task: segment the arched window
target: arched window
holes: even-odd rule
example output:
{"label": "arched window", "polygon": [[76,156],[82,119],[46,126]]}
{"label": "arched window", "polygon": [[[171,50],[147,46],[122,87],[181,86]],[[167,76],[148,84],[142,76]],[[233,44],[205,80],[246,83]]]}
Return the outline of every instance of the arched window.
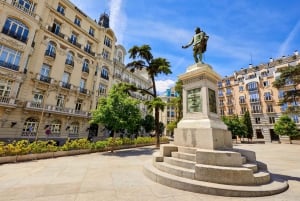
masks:
{"label": "arched window", "polygon": [[56,47],[54,43],[50,41],[47,46],[47,48],[45,54],[45,55],[55,58],[56,56]]}
{"label": "arched window", "polygon": [[123,63],[123,55],[121,51],[119,51],[117,55],[117,59],[119,63],[120,62]]}
{"label": "arched window", "polygon": [[26,43],[28,38],[29,30],[27,26],[18,20],[17,20],[13,18],[7,18],[4,25],[2,32],[3,33],[20,41]]}
{"label": "arched window", "polygon": [[100,77],[101,75],[101,78],[108,80],[109,80],[109,72],[107,68],[106,67],[102,67],[101,73]]}
{"label": "arched window", "polygon": [[67,54],[66,60],[65,63],[69,65],[74,66],[74,56],[73,52],[69,51]]}
{"label": "arched window", "polygon": [[31,117],[27,119],[26,120],[23,127],[22,136],[35,136],[36,134],[37,128],[39,123],[37,119]]}

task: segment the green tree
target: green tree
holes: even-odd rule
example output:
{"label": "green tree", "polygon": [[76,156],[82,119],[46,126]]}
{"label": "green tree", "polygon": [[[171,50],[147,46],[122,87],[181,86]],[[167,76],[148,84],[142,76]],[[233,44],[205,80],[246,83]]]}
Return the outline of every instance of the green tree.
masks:
{"label": "green tree", "polygon": [[241,118],[240,118],[236,115],[235,115],[231,117],[224,117],[222,118],[223,122],[227,125],[229,131],[231,131],[232,135],[232,137],[236,139],[237,141],[237,136],[239,136],[239,138],[243,137],[247,134],[246,130],[247,130],[246,126]]}
{"label": "green tree", "polygon": [[172,121],[168,123],[166,127],[167,131],[173,133],[174,133],[174,130],[177,126],[177,121]]}
{"label": "green tree", "polygon": [[178,96],[175,100],[176,100],[176,110],[177,116],[176,114],[177,119],[177,123],[182,119],[183,115],[183,103],[182,92],[183,84],[181,80],[178,80],[175,85],[175,91],[177,92]]}
{"label": "green tree", "polygon": [[250,138],[251,140],[253,136],[253,129],[252,125],[249,111],[247,110],[244,115],[243,118],[243,122],[246,127],[246,135],[248,139],[248,142]]}
{"label": "green tree", "polygon": [[135,99],[131,98],[124,90],[125,85],[114,85],[106,98],[100,98],[99,101],[98,106],[96,110],[92,111],[92,116],[91,123],[100,123],[104,125],[104,126],[112,131],[114,138],[114,133],[118,131],[126,129],[130,134],[137,132],[140,127],[141,118],[141,114],[138,105],[139,102]]}
{"label": "green tree", "polygon": [[298,104],[297,103],[297,99],[299,99],[300,95],[300,88],[299,90],[298,86],[300,83],[300,64],[297,65],[291,68],[290,66],[286,68],[278,69],[279,73],[280,71],[280,76],[272,83],[275,88],[284,90],[283,98],[280,100],[279,104],[281,105],[285,103],[290,104],[285,113],[289,114],[293,113],[297,114],[300,113],[300,108]]}
{"label": "green tree", "polygon": [[280,117],[278,121],[277,120],[274,126],[274,130],[277,135],[284,135],[289,136],[290,143],[292,144],[292,137],[295,136],[299,135],[299,132],[297,131],[297,127],[295,123],[289,116],[285,115],[284,115]]}
{"label": "green tree", "polygon": [[146,133],[148,133],[154,130],[155,128],[155,121],[153,116],[149,114],[147,114],[144,119],[142,119],[141,127],[142,126],[143,126],[145,130]]}
{"label": "green tree", "polygon": [[163,109],[164,105],[162,100],[158,100],[161,99],[157,97],[157,90],[155,81],[155,77],[160,74],[164,74],[167,75],[172,73],[170,69],[170,64],[165,58],[157,57],[159,58],[154,58],[151,52],[151,47],[148,45],[144,45],[140,46],[133,46],[129,51],[129,58],[133,59],[133,61],[127,64],[127,68],[129,68],[133,73],[137,70],[146,70],[147,73],[152,83],[152,87],[150,89],[146,89],[134,87],[132,87],[133,90],[137,90],[144,94],[147,94],[153,97],[151,104],[148,100],[148,105],[154,108],[155,127],[156,141],[156,146],[159,147],[160,145],[159,130],[160,132],[159,117],[159,109]]}

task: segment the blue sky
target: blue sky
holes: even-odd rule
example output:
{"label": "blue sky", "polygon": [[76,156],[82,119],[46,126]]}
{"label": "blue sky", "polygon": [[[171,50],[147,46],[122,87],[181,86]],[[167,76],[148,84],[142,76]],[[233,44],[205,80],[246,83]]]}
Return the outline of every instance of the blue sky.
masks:
{"label": "blue sky", "polygon": [[[270,57],[274,58],[278,58],[282,56],[292,55],[295,50],[300,51],[300,0],[237,0],[196,0],[70,0],[90,17],[98,20],[101,13],[105,12],[110,15],[110,26],[114,31],[118,39],[118,44],[122,44],[127,50],[136,45],[150,44],[154,57],[165,57],[171,64],[172,74],[167,76],[162,75],[157,78],[157,82],[160,92],[171,86],[176,82],[178,75],[183,74],[188,66],[194,63],[192,55],[192,48],[182,49],[181,46],[189,42],[194,34],[195,27],[199,27],[207,33],[210,37],[208,42],[207,51],[204,56],[204,62],[210,64],[221,76],[230,75],[236,70],[247,67],[251,62],[254,66],[268,62]],[[126,62],[130,61],[127,56]]]}

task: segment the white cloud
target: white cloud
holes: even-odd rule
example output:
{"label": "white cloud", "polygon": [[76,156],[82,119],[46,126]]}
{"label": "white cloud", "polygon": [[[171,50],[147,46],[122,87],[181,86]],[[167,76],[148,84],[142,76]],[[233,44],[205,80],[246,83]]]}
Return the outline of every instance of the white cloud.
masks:
{"label": "white cloud", "polygon": [[115,32],[119,44],[123,44],[123,35],[126,28],[127,22],[127,18],[123,11],[122,10],[122,0],[110,0],[109,6],[110,8],[110,28]]}
{"label": "white cloud", "polygon": [[290,45],[292,41],[295,37],[297,33],[300,28],[300,19],[295,26],[294,26],[292,30],[279,49],[278,57],[279,55],[279,57],[284,55],[289,49],[289,45]]}
{"label": "white cloud", "polygon": [[168,79],[166,80],[156,80],[156,86],[158,94],[161,94],[165,92],[166,90],[167,89],[168,89],[174,86],[175,85],[175,81],[173,80]]}

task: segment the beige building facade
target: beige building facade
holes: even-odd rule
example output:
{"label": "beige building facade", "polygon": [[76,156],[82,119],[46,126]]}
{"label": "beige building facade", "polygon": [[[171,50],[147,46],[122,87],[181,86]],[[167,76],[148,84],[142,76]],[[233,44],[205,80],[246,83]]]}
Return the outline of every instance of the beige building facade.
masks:
{"label": "beige building facade", "polygon": [[[124,62],[126,51],[124,47],[116,44],[117,40],[113,30],[109,26],[109,16],[104,13],[97,22],[89,17],[76,6],[67,0],[40,1],[36,0],[0,0],[0,13],[1,17],[0,24],[1,31],[0,36],[0,139],[52,139],[60,141],[68,138],[97,137],[105,137],[107,131],[97,125],[89,125],[91,111],[97,107],[98,99],[105,96],[113,84],[121,82],[132,83],[147,88],[151,85],[145,73],[133,74],[125,68]],[[147,97],[136,94],[131,94],[137,99],[147,99]],[[141,109],[147,112],[142,104]]]}
{"label": "beige building facade", "polygon": [[[291,90],[292,84],[288,82],[283,89],[277,89],[272,86],[273,81],[281,74],[278,71],[279,68],[286,68],[300,64],[300,58],[296,50],[293,55],[276,59],[270,58],[269,62],[255,66],[250,65],[246,68],[242,68],[240,71],[235,71],[233,75],[224,77],[221,81],[218,82],[219,111],[221,116],[243,115],[248,110],[250,113],[254,136],[252,137],[255,139],[263,139],[266,141],[274,141],[278,140],[278,136],[274,132],[274,124],[277,120],[287,108],[286,104],[281,106],[278,104],[283,95],[284,91]],[[298,115],[292,115],[291,117],[296,123],[300,127]]]}

